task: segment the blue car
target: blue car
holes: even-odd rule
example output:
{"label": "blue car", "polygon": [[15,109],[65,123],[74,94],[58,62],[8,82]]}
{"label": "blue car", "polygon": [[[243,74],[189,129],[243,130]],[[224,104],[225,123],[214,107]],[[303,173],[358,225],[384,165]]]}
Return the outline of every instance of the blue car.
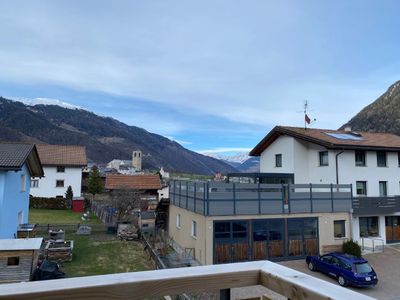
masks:
{"label": "blue car", "polygon": [[373,269],[369,264],[367,260],[350,255],[341,253],[331,253],[321,256],[306,256],[306,262],[310,271],[319,271],[328,275],[335,277],[341,286],[352,285],[352,286],[361,287],[373,286],[377,284],[378,280],[377,275]]}

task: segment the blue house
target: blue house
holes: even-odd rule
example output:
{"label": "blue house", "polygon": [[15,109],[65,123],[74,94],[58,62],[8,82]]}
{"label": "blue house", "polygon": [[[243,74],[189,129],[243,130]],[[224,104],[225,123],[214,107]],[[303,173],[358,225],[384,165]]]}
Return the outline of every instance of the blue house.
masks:
{"label": "blue house", "polygon": [[30,177],[43,177],[43,171],[35,145],[31,144],[15,143],[0,143],[0,239],[7,239],[16,237],[17,231],[19,224],[28,223],[30,182]]}

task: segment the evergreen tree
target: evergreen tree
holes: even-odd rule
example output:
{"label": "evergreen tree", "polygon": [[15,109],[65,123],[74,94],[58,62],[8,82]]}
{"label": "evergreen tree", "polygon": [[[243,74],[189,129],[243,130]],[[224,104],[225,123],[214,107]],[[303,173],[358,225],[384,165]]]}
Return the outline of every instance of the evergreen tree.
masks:
{"label": "evergreen tree", "polygon": [[69,185],[65,194],[67,208],[70,209],[71,209],[72,205],[73,195],[73,191],[71,186]]}
{"label": "evergreen tree", "polygon": [[101,193],[103,190],[103,183],[99,172],[97,167],[95,166],[94,166],[91,171],[89,177],[88,188],[88,192],[93,195],[93,201],[95,196],[95,195]]}

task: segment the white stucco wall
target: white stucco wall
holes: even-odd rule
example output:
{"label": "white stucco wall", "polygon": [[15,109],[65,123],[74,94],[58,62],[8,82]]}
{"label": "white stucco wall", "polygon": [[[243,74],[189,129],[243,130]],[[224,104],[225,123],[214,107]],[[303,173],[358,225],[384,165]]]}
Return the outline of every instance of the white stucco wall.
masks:
{"label": "white stucco wall", "polygon": [[[293,173],[295,183],[300,184],[316,183],[317,184],[336,184],[336,171],[335,156],[341,151],[335,150],[328,151],[329,166],[319,166],[319,152],[328,150],[325,148],[311,143],[303,142],[287,136],[281,136],[274,142],[261,154],[260,161],[260,172],[275,173]],[[377,167],[376,151],[366,151],[366,167],[355,166],[355,151],[351,150],[346,150],[338,156],[338,164],[339,184],[353,184],[353,194],[356,195],[356,181],[367,181],[367,196],[379,196],[379,181],[387,181],[387,185],[388,195],[400,195],[400,168],[398,165],[398,159],[397,152],[387,152],[387,167]],[[275,154],[282,154],[282,168],[275,167]]]}
{"label": "white stucco wall", "polygon": [[[39,187],[31,187],[30,192],[31,196],[42,197],[48,197],[65,196],[65,193],[69,185],[71,185],[73,192],[75,198],[81,196],[82,171],[82,167],[65,167],[65,172],[57,172],[57,168],[54,166],[43,166],[44,173],[44,177],[39,180]],[[64,180],[64,187],[56,187],[56,180]],[[39,179],[37,178],[31,178],[34,179]]]}
{"label": "white stucco wall", "polygon": [[[264,151],[262,153],[260,159],[260,172],[273,173],[294,173],[294,143],[295,139],[291,137],[285,136],[281,136]],[[275,167],[275,154],[282,154],[282,167]]]}

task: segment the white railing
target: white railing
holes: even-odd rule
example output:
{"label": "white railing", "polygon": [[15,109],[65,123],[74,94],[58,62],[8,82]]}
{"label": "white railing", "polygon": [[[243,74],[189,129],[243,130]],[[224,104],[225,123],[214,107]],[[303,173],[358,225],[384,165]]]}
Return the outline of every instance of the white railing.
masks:
{"label": "white railing", "polygon": [[361,247],[362,251],[367,252],[384,252],[385,241],[384,240],[380,238],[368,237],[362,237],[361,240]]}
{"label": "white railing", "polygon": [[140,272],[115,274],[64,279],[45,281],[31,282],[0,285],[0,299],[26,299],[35,300],[66,299],[70,300],[77,299],[141,299],[179,294],[185,292],[199,292],[215,290],[222,290],[221,296],[231,288],[258,285],[262,285],[290,299],[334,299],[371,300],[372,298],[294,270],[269,261],[252,262],[194,267]]}

